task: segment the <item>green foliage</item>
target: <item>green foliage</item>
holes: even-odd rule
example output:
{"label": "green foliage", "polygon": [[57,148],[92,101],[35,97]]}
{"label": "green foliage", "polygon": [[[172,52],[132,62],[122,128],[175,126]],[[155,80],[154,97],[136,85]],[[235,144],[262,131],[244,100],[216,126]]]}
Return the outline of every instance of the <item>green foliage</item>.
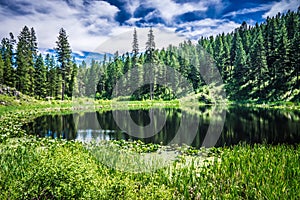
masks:
{"label": "green foliage", "polygon": [[13,87],[15,87],[15,71],[13,67],[14,63],[13,64],[14,56],[13,49],[16,42],[12,33],[10,33],[10,38],[3,38],[1,42],[1,53],[4,63],[4,71],[3,75],[4,81],[3,83],[8,86]]}
{"label": "green foliage", "polygon": [[3,84],[4,82],[4,64],[1,53],[0,56],[0,84]]}
{"label": "green foliage", "polygon": [[[84,199],[88,198],[115,199],[213,199],[217,198],[228,199],[241,199],[280,198],[298,199],[300,168],[298,160],[300,153],[300,147],[284,146],[274,146],[256,145],[252,147],[240,145],[230,148],[214,148],[209,150],[186,147],[176,147],[181,154],[173,164],[149,173],[129,173],[118,171],[103,164],[83,144],[76,142],[69,142],[61,140],[40,139],[29,137],[25,137],[18,139],[10,140],[5,144],[0,145],[1,154],[0,159],[0,198],[5,199],[50,199]],[[133,151],[139,153],[155,151],[162,146],[158,145],[146,144],[139,142],[112,141],[111,147],[120,149],[124,153],[118,156],[124,157],[126,152]]]}
{"label": "green foliage", "polygon": [[61,96],[62,100],[64,100],[65,94],[69,97],[73,96],[72,95],[72,89],[74,78],[73,79],[71,78],[76,76],[73,72],[73,64],[71,61],[71,53],[72,53],[69,42],[68,41],[68,37],[66,32],[62,27],[59,32],[58,40],[56,41],[57,47],[55,48],[57,55],[58,62],[60,63],[60,71],[59,71],[62,77],[61,83],[62,85]]}
{"label": "green foliage", "polygon": [[25,26],[18,37],[17,50],[16,61],[17,59],[17,67],[16,71],[17,77],[16,84],[16,88],[23,93],[29,95],[33,96],[34,94],[34,88],[33,86],[35,82],[34,83],[35,74],[34,63],[36,56],[37,49],[36,45],[36,38],[35,33],[33,29],[30,30],[27,26]]}
{"label": "green foliage", "polygon": [[40,53],[35,64],[35,85],[34,83],[35,89],[35,95],[39,98],[45,98],[46,96],[46,84],[47,78],[46,76],[47,70],[44,64],[43,59],[41,54]]}

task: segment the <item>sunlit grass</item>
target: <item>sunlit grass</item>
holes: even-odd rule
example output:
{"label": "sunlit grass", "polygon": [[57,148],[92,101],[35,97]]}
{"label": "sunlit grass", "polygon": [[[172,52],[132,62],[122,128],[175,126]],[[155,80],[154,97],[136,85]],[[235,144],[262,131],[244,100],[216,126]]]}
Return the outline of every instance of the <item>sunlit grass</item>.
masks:
{"label": "sunlit grass", "polygon": [[[128,171],[124,172],[103,163],[95,153],[88,150],[84,144],[76,142],[68,142],[63,140],[39,139],[32,137],[27,137],[16,139],[9,139],[5,144],[0,144],[0,199],[17,199],[28,198],[32,199],[67,198],[134,199],[266,199],[299,199],[300,162],[300,146],[277,146],[257,145],[253,146],[239,145],[231,148],[205,149],[196,149],[188,147],[174,147],[178,153],[177,159],[170,164],[153,171],[140,173]],[[128,159],[126,152],[134,152],[138,155],[161,148],[161,145],[144,144],[140,142],[129,142],[121,141],[121,145],[111,141],[111,146],[118,150],[122,147],[123,153],[118,155],[118,159]],[[100,153],[105,154],[105,150]]]}

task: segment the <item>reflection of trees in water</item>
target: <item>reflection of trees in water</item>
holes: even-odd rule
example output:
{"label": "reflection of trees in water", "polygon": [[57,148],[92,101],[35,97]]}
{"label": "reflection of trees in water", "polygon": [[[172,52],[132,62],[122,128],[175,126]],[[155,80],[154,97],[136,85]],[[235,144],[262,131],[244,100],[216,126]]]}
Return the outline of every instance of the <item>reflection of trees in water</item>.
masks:
{"label": "reflection of trees in water", "polygon": [[24,129],[30,134],[35,134],[41,137],[51,137],[55,138],[60,137],[67,139],[74,139],[76,136],[77,131],[76,124],[73,118],[73,115],[49,115],[45,116],[42,116],[37,118],[32,122],[31,122],[24,126]]}
{"label": "reflection of trees in water", "polygon": [[[218,141],[217,146],[237,144],[240,142],[255,143],[261,143],[263,142],[276,144],[279,143],[300,143],[300,111],[289,111],[268,109],[233,107],[227,108],[225,124],[221,135]],[[140,138],[135,138],[125,133],[118,128],[114,119],[112,111],[104,111],[106,112],[82,113],[78,113],[67,115],[51,115],[39,117],[32,122],[24,126],[28,133],[33,134],[37,134],[42,137],[48,136],[55,137],[62,137],[68,139],[76,139],[78,130],[81,130],[80,137],[84,140],[88,137],[95,139],[130,139],[135,140]],[[193,146],[200,147],[207,132],[212,116],[212,109],[208,107],[202,107],[198,110],[178,109],[171,108],[165,109],[166,115],[166,123],[160,132],[152,137],[141,139],[145,142],[160,143],[168,144],[175,136],[178,130],[179,126],[182,126],[186,132],[178,141],[189,141],[191,128],[186,124],[181,124],[181,117],[186,116],[190,121],[199,120],[198,133],[194,139]],[[145,126],[150,123],[149,110],[131,110],[130,116],[134,122],[141,126]],[[213,114],[214,120],[218,120],[221,116]],[[158,115],[162,114],[163,110],[158,110]],[[160,118],[154,116],[153,120],[159,120]],[[127,119],[121,118],[125,124]],[[127,127],[129,131],[131,127]],[[141,136],[143,129],[141,128]]]}
{"label": "reflection of trees in water", "polygon": [[271,109],[251,108],[235,107],[233,108],[229,108],[227,114],[223,132],[221,138],[219,139],[218,146],[226,144],[230,145],[239,143],[240,141],[250,143],[267,143],[271,144],[286,143],[300,143],[300,111],[288,111]]}

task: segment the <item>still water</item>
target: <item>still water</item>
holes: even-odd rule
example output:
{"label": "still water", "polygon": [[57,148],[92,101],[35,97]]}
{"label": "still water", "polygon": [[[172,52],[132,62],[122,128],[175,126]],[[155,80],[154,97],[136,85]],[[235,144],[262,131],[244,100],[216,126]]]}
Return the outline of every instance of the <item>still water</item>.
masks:
{"label": "still water", "polygon": [[168,144],[175,143],[185,143],[196,147],[207,146],[217,146],[215,147],[234,145],[240,143],[245,143],[252,144],[257,143],[280,144],[299,144],[300,140],[300,110],[289,111],[272,109],[233,107],[220,110],[214,110],[208,107],[202,107],[195,111],[188,111],[174,108],[145,110],[113,111],[81,113],[77,113],[65,115],[48,115],[39,117],[22,127],[30,134],[36,134],[41,137],[61,137],[70,140],[77,140],[86,142],[104,140],[117,140],[121,139],[130,140],[141,140],[145,142]]}

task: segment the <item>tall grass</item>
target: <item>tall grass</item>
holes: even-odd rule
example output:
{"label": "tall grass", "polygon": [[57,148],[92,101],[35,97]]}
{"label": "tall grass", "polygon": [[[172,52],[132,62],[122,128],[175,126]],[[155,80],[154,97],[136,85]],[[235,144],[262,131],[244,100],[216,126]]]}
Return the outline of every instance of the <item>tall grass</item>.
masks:
{"label": "tall grass", "polygon": [[[197,150],[190,148],[177,149],[179,157],[172,164],[148,173],[140,173],[122,172],[103,163],[81,143],[61,140],[39,139],[32,137],[25,137],[18,139],[10,139],[4,144],[0,144],[0,199],[72,199],[88,198],[97,199],[299,199],[300,165],[300,145],[295,147],[282,145],[278,146],[257,145],[253,146],[241,145],[230,148],[203,150]],[[157,145],[151,148],[151,144],[145,144],[134,142],[126,142],[122,141],[122,145],[116,148],[122,147],[124,151],[134,151],[138,153],[144,153],[155,150]],[[206,155],[205,159],[199,155]],[[207,155],[214,155],[208,158]]]}

